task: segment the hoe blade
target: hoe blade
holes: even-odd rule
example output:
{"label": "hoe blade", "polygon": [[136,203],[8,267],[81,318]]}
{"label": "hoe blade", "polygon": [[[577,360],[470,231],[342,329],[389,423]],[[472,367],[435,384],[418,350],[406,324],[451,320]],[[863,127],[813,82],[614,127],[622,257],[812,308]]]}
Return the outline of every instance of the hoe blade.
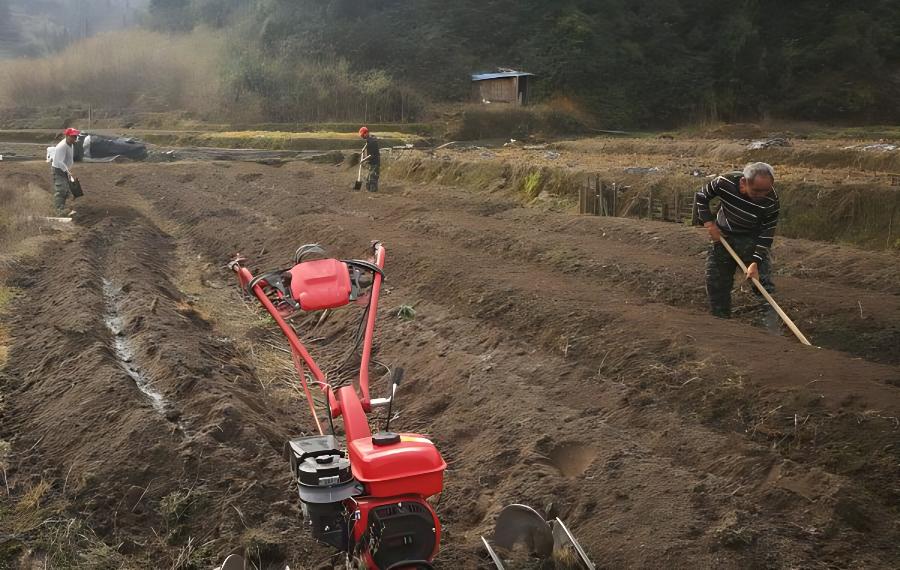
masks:
{"label": "hoe blade", "polygon": [[[580,544],[565,524],[558,517],[549,523],[534,509],[525,505],[513,504],[502,509],[496,521],[493,542],[497,546],[512,552],[517,546],[524,547],[528,554],[544,560],[552,559],[568,568],[579,566],[586,570],[595,570],[596,566],[591,561]],[[482,536],[482,541],[497,569],[504,570],[504,563],[486,539]]]}
{"label": "hoe blade", "polygon": [[556,518],[553,523],[553,529],[552,531],[554,544],[553,548],[555,557],[567,559],[572,551],[586,570],[595,570],[595,565],[591,562],[586,553],[574,536],[560,519]]}
{"label": "hoe blade", "polygon": [[[214,570],[248,570],[252,568],[256,568],[256,566],[252,564],[247,564],[244,558],[236,554],[230,554],[225,560],[221,566],[217,566]],[[290,570],[290,566],[285,566],[283,570]]]}
{"label": "hoe blade", "polygon": [[241,556],[236,554],[232,554],[227,557],[222,565],[216,568],[215,570],[245,570],[246,565],[244,560]]}
{"label": "hoe blade", "polygon": [[509,550],[513,550],[516,545],[522,545],[532,554],[540,558],[547,558],[552,555],[554,542],[551,528],[541,515],[532,508],[525,505],[514,504],[503,508],[496,521],[494,536],[494,543]]}
{"label": "hoe blade", "polygon": [[480,537],[486,549],[497,569],[498,570],[505,570],[505,567],[501,559],[493,549],[488,541],[484,537]]}

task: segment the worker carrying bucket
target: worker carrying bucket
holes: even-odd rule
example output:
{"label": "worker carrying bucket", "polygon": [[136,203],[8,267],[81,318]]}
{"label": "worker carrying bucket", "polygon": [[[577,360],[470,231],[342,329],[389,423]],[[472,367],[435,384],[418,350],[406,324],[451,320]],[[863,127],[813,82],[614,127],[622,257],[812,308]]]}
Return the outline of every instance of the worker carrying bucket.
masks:
{"label": "worker carrying bucket", "polygon": [[[731,315],[731,292],[736,268],[740,267],[748,280],[752,281],[759,295],[769,304],[765,309],[765,325],[771,330],[777,330],[779,316],[803,344],[811,344],[770,295],[774,290],[770,252],[778,222],[780,203],[774,187],[775,176],[773,168],[769,164],[758,162],[749,164],[742,171],[721,175],[710,181],[696,194],[694,222],[705,226],[712,242],[708,251],[706,267],[706,287],[712,315],[728,319]],[[720,205],[715,215],[710,210],[710,201],[719,198]]]}
{"label": "worker carrying bucket", "polygon": [[65,137],[52,150],[48,149],[48,160],[51,164],[51,169],[54,188],[54,205],[57,216],[70,218],[75,215],[75,211],[66,209],[65,203],[70,193],[76,198],[81,196],[81,190],[79,181],[73,174],[71,170],[74,163],[74,145],[80,132],[73,128],[67,128],[64,133]]}
{"label": "worker carrying bucket", "polygon": [[366,184],[367,191],[372,192],[377,192],[380,173],[380,144],[378,139],[375,135],[370,133],[368,128],[364,126],[359,129],[359,136],[364,139],[366,143],[362,150],[357,180],[354,186],[354,190],[359,190],[362,184],[361,177],[362,167],[363,163],[367,163],[369,171]]}

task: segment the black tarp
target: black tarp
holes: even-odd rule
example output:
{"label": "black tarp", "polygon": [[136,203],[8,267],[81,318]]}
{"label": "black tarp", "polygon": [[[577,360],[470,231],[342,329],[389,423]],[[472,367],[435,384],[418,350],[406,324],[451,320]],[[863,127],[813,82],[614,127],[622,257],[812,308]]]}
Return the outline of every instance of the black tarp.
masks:
{"label": "black tarp", "polygon": [[[99,159],[120,156],[135,160],[143,160],[147,158],[148,152],[146,144],[139,140],[133,138],[119,137],[113,137],[88,133],[82,133],[76,140],[74,152],[74,160],[80,161],[86,158],[93,159]],[[86,154],[84,144],[86,136],[90,136],[90,144]]]}

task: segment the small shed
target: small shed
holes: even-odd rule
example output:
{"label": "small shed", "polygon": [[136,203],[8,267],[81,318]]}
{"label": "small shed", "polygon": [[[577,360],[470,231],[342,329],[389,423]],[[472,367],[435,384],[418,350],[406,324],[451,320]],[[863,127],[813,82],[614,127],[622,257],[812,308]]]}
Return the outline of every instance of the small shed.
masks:
{"label": "small shed", "polygon": [[484,103],[509,103],[519,105],[526,105],[528,98],[528,89],[532,73],[504,69],[494,73],[480,73],[472,75],[473,97],[476,101]]}

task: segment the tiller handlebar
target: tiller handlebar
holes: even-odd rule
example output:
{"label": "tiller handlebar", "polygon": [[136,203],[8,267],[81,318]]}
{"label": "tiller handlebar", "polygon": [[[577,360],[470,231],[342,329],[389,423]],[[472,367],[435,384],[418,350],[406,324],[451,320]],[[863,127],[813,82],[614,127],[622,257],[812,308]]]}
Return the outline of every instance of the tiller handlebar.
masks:
{"label": "tiller handlebar", "polygon": [[[244,293],[255,297],[276,322],[290,345],[292,358],[319,436],[293,438],[284,448],[298,487],[304,516],[316,538],[346,552],[347,558],[373,569],[428,568],[438,549],[441,529],[436,514],[426,499],[441,492],[446,464],[431,441],[419,435],[381,431],[373,435],[366,415],[375,408],[392,404],[403,370],[395,370],[388,397],[371,399],[369,371],[379,298],[384,275],[385,249],[380,242],[372,242],[370,260],[348,260],[321,258],[325,253],[318,245],[306,245],[297,250],[291,268],[268,271],[255,276],[245,267],[246,259],[238,255],[229,263]],[[354,385],[334,387],[313,359],[289,321],[304,312],[336,309],[354,303],[364,308],[360,327],[364,326],[359,374]],[[325,435],[307,377],[307,369],[314,384],[324,392],[331,435]],[[333,419],[343,418],[347,452],[339,445]]]}

